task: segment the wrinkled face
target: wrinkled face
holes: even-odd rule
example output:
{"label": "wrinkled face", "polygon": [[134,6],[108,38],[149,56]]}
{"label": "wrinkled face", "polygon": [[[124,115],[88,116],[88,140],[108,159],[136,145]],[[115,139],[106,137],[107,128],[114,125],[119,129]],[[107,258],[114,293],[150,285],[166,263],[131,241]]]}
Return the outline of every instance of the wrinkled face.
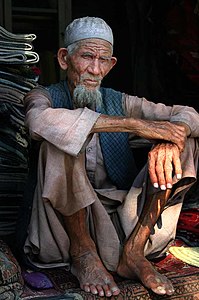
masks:
{"label": "wrinkled face", "polygon": [[116,58],[112,56],[112,49],[110,44],[106,41],[99,39],[88,39],[81,41],[80,47],[71,55],[66,55],[67,69],[67,76],[70,90],[73,94],[73,90],[78,86],[82,86],[90,91],[95,90],[99,88],[102,80],[110,70],[114,66],[116,62]]}

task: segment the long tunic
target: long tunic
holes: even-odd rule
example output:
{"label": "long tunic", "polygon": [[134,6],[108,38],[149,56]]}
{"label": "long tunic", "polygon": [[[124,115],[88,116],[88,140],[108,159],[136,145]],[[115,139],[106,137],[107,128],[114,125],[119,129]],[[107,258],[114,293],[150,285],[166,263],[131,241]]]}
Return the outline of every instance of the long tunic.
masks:
{"label": "long tunic", "polygon": [[[103,158],[99,142],[98,134],[91,135],[90,132],[100,114],[86,108],[71,110],[62,108],[52,109],[49,93],[42,88],[36,88],[25,97],[26,117],[26,122],[32,138],[43,141],[41,145],[38,167],[38,180],[33,203],[32,215],[24,250],[30,261],[40,267],[62,266],[70,263],[69,254],[69,239],[63,225],[62,216],[68,216],[83,208],[87,208],[88,216],[88,224],[91,235],[96,244],[100,256],[107,269],[114,271],[116,269],[123,244],[135,227],[141,213],[146,197],[146,193],[153,193],[158,191],[152,187],[149,191],[147,187],[148,173],[146,164],[134,181],[130,190],[119,190],[109,181],[104,167]],[[123,105],[126,116],[148,120],[154,120],[186,123],[190,128],[191,133],[181,156],[183,176],[178,183],[174,176],[174,192],[152,232],[145,247],[145,255],[149,257],[156,257],[165,252],[169,244],[175,237],[176,227],[183,201],[184,195],[196,179],[196,173],[198,158],[199,115],[193,108],[176,105],[171,107],[160,103],[156,104],[148,101],[144,98],[140,98],[123,94]]]}

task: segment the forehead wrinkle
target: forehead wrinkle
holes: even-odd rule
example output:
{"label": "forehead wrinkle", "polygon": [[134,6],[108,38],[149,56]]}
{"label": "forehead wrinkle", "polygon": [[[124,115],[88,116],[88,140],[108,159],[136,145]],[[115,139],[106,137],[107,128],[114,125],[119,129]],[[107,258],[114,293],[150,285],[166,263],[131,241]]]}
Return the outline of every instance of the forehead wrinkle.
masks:
{"label": "forehead wrinkle", "polygon": [[88,50],[88,49],[93,52],[97,52],[101,51],[110,54],[108,55],[112,55],[112,48],[110,44],[106,41],[105,41],[98,39],[88,39],[80,42],[79,50]]}

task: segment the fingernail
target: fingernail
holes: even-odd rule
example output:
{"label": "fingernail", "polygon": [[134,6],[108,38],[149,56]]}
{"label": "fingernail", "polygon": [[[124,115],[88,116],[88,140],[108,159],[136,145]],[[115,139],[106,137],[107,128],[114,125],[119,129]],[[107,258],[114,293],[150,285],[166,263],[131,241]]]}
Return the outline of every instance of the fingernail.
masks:
{"label": "fingernail", "polygon": [[153,185],[156,189],[157,188],[159,187],[158,183],[154,183]]}
{"label": "fingernail", "polygon": [[161,190],[166,190],[166,186],[164,185],[162,185],[160,186]]}
{"label": "fingernail", "polygon": [[180,174],[178,174],[176,175],[177,179],[181,179],[182,177],[182,175]]}
{"label": "fingernail", "polygon": [[167,186],[168,189],[171,189],[172,188],[172,184],[168,183]]}

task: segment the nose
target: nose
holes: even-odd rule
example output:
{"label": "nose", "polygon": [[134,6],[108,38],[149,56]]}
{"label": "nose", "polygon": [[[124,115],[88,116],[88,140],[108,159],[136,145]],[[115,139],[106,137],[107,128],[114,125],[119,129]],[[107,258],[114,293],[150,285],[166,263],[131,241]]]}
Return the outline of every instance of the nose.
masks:
{"label": "nose", "polygon": [[88,72],[93,73],[91,74],[96,75],[100,74],[101,70],[101,68],[100,63],[98,58],[94,58],[89,64],[88,68]]}

